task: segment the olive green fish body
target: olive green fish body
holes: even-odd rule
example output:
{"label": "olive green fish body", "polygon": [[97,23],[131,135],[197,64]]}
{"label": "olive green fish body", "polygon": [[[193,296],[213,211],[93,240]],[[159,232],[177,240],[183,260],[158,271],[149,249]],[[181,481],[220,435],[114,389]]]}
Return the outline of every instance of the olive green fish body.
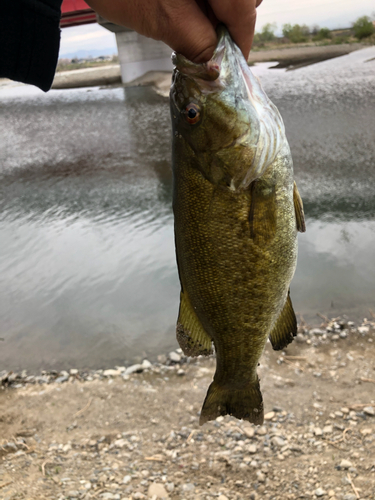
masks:
{"label": "olive green fish body", "polygon": [[[225,115],[233,108],[223,95],[223,89],[204,83],[199,96],[195,82],[190,76],[175,74],[172,90],[172,120],[174,124],[173,154],[175,235],[176,251],[181,287],[181,303],[176,335],[183,350],[189,355],[208,354],[213,341],[217,357],[217,369],[201,412],[201,423],[227,413],[257,423],[263,422],[263,406],[256,369],[268,337],[276,327],[274,343],[284,346],[294,335],[295,319],[288,294],[289,285],[295,270],[297,254],[297,229],[292,160],[287,142],[281,140],[273,155],[268,155],[269,162],[254,166],[254,161],[261,156],[256,152],[262,127],[241,133],[248,125],[241,110],[237,121],[229,122],[228,146],[220,147],[220,141],[215,145],[217,132],[222,128],[225,143]],[[187,117],[189,126],[206,128],[199,133],[204,136],[194,141],[181,113],[186,113],[186,108],[194,110]],[[227,53],[224,57],[230,58],[227,32],[223,37]],[[203,115],[201,125],[194,121],[194,111]],[[234,132],[231,124],[243,121],[240,129]],[[216,123],[214,109],[204,110],[210,105],[219,109]],[[241,81],[234,89],[234,101],[239,88],[243,90]],[[276,325],[284,313],[285,319],[279,329]],[[180,106],[176,92],[184,92]],[[210,122],[208,115],[211,111],[214,117]],[[248,175],[252,168],[255,172],[254,176]]]}

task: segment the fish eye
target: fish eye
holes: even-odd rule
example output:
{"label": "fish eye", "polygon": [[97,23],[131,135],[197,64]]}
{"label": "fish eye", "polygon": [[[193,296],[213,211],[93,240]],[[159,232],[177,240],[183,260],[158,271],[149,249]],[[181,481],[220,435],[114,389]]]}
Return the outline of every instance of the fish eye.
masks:
{"label": "fish eye", "polygon": [[184,112],[188,123],[193,124],[197,123],[200,119],[200,110],[199,106],[194,103],[189,103],[186,107]]}

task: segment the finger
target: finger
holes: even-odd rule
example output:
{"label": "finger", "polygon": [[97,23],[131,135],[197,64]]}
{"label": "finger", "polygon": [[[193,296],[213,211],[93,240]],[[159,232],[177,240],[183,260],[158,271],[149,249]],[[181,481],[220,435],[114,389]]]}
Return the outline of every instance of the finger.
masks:
{"label": "finger", "polygon": [[233,39],[240,48],[246,59],[248,58],[254,35],[256,16],[256,7],[260,4],[262,0],[208,0],[211,6],[217,19],[226,25]]}
{"label": "finger", "polygon": [[175,50],[194,62],[207,62],[212,56],[217,43],[217,37],[213,25],[195,0],[189,0],[184,2],[171,2],[171,7],[166,17],[168,21],[163,34],[162,40]]}

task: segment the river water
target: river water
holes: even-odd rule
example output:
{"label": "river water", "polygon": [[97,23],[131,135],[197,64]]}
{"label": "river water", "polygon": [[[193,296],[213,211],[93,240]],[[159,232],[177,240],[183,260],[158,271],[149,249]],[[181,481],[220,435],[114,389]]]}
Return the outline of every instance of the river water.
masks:
{"label": "river water", "polygon": [[[179,297],[179,286],[175,261],[171,204],[170,127],[168,99],[159,96],[150,88],[104,88],[52,91],[47,94],[26,86],[0,88],[0,338],[0,369],[98,368],[133,362],[146,357],[150,359],[177,346],[174,333]],[[375,305],[375,46],[345,56],[293,71],[269,69],[265,63],[254,68],[269,95],[279,108],[284,119],[295,165],[295,177],[305,204],[307,232],[299,236],[299,260],[291,291],[295,310],[310,323],[318,323],[317,312],[331,316],[344,314],[356,320],[368,315]]]}

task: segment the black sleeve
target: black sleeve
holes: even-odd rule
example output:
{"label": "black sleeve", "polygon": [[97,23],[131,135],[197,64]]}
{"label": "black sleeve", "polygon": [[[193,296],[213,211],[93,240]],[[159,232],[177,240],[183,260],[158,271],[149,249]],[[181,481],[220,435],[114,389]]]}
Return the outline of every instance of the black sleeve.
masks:
{"label": "black sleeve", "polygon": [[0,0],[0,77],[35,85],[45,91],[49,90],[52,84],[57,63],[60,40],[60,30],[59,25],[61,14],[61,6],[62,0]]}

